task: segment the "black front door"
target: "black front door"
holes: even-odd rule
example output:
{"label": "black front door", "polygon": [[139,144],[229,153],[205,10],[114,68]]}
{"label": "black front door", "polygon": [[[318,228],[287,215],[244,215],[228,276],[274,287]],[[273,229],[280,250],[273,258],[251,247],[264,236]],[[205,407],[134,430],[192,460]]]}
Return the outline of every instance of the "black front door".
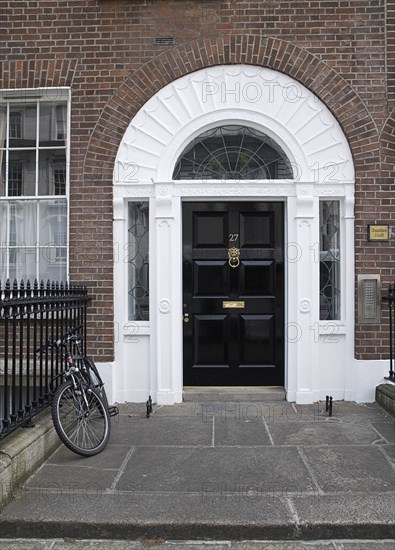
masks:
{"label": "black front door", "polygon": [[284,386],[284,213],[283,202],[192,202],[183,204],[183,270],[184,386]]}

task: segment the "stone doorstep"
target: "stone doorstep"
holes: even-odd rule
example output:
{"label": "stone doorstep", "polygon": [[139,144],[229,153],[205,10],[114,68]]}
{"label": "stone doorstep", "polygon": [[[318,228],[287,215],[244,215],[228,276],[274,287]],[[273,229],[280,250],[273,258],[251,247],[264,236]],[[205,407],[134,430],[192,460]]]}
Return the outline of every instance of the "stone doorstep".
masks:
{"label": "stone doorstep", "polygon": [[35,426],[32,428],[19,428],[0,442],[0,511],[11,499],[16,490],[22,485],[55,450],[61,444],[54,428],[49,408],[37,414],[33,419]]}
{"label": "stone doorstep", "polygon": [[387,383],[385,384],[381,384],[376,387],[376,402],[384,409],[392,415],[395,416],[395,384],[391,383]]}
{"label": "stone doorstep", "polygon": [[286,397],[286,391],[282,388],[245,388],[231,387],[227,388],[219,387],[194,387],[192,388],[184,388],[183,395],[183,402],[250,402],[254,401],[265,402],[285,401]]}

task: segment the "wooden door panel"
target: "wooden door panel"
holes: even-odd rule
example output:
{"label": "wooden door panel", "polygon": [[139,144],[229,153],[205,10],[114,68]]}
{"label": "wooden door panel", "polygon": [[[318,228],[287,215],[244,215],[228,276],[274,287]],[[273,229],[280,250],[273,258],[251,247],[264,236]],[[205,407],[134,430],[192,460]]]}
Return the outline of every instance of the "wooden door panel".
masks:
{"label": "wooden door panel", "polygon": [[223,211],[221,212],[193,212],[193,248],[226,248],[226,244],[228,231],[228,213]]}
{"label": "wooden door panel", "polygon": [[274,212],[240,212],[240,248],[274,248]]}
{"label": "wooden door panel", "polygon": [[228,368],[228,347],[227,343],[229,338],[229,316],[225,315],[195,315],[194,320],[194,361],[193,368],[202,367]]}
{"label": "wooden door panel", "polygon": [[275,293],[275,262],[272,260],[245,260],[241,262],[240,269],[240,280],[239,287],[240,297],[254,297],[259,298],[274,297]]}
{"label": "wooden door panel", "polygon": [[[183,278],[184,348],[184,385],[266,386],[284,385],[284,255],[283,204],[279,202],[192,202],[183,204]],[[240,253],[240,264],[233,268],[228,261],[228,250],[234,246]]]}
{"label": "wooden door panel", "polygon": [[274,315],[240,315],[240,330],[239,334],[240,346],[240,367],[253,366],[263,368],[269,365],[273,365],[274,359]]}
{"label": "wooden door panel", "polygon": [[228,265],[225,260],[198,260],[193,262],[193,270],[194,296],[199,298],[208,297],[221,297],[225,298],[229,296],[229,274]]}

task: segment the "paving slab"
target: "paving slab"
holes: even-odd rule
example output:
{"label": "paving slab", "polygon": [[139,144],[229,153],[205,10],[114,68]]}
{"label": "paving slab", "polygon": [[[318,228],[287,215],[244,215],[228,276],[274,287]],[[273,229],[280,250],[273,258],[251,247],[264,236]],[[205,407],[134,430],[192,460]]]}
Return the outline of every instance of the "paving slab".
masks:
{"label": "paving slab", "polygon": [[156,417],[148,419],[146,422],[137,422],[132,418],[113,425],[118,428],[114,438],[111,438],[111,443],[120,442],[120,435],[124,444],[126,442],[131,445],[154,445],[159,446],[163,445],[180,446],[178,445],[206,446],[210,445],[212,437],[212,420],[205,422],[200,418],[194,417],[189,418],[187,423],[183,417]]}
{"label": "paving slab", "polygon": [[[272,436],[275,445],[332,445],[336,441],[336,445],[371,444],[379,439],[377,432],[372,427],[368,426],[356,425],[348,423],[311,422],[297,423],[268,423],[268,428]],[[385,439],[381,442],[385,443]]]}
{"label": "paving slab", "polygon": [[225,419],[220,417],[215,419],[213,435],[213,439],[215,446],[270,446],[272,443],[269,435],[265,427],[262,417],[257,418],[237,419]]}
{"label": "paving slab", "polygon": [[51,550],[147,550],[148,546],[146,546],[142,543],[138,541],[135,542],[131,541],[105,541],[107,540],[93,541],[86,540],[80,541],[71,540],[67,541],[55,541],[55,543]]}
{"label": "paving slab", "polygon": [[26,488],[47,488],[53,490],[60,490],[67,488],[79,487],[84,489],[91,488],[95,490],[102,490],[111,487],[118,473],[118,469],[107,469],[84,466],[73,466],[53,464],[46,463],[39,469],[37,473],[30,477],[26,484]]}
{"label": "paving slab", "polygon": [[370,541],[368,542],[360,540],[358,541],[340,541],[341,546],[338,545],[339,550],[394,550],[395,545],[394,540],[388,541]]}
{"label": "paving slab", "polygon": [[353,492],[376,493],[394,490],[394,481],[393,472],[387,460],[378,447],[371,446],[304,447],[303,452],[307,459],[311,470],[321,489],[325,492]]}
{"label": "paving slab", "polygon": [[0,540],[0,549],[3,550],[48,550],[48,541],[31,541],[26,539],[18,541],[9,541],[2,539],[4,540]]}
{"label": "paving slab", "polygon": [[148,419],[144,419],[132,417],[121,416],[114,422],[110,441],[111,444],[146,445],[169,445],[173,446],[186,445],[198,446],[205,445],[210,445],[212,436],[212,418],[207,422],[202,421],[202,419],[197,417],[189,417],[186,423],[182,417],[153,417]]}
{"label": "paving slab", "polygon": [[395,422],[388,423],[380,422],[373,422],[372,425],[377,431],[385,441],[391,444],[395,444]]}
{"label": "paving slab", "polygon": [[66,465],[68,468],[77,466],[102,469],[116,469],[120,468],[130,449],[130,445],[121,445],[115,444],[110,440],[106,452],[103,452],[91,457],[83,457],[72,452],[63,445],[59,447],[57,451],[47,460],[46,464],[59,465]]}
{"label": "paving slab", "polygon": [[278,492],[285,491],[313,491],[315,486],[297,450],[291,447],[282,449],[273,447],[255,448],[230,447],[202,448],[146,447],[138,448],[127,464],[117,486],[120,490],[135,491],[165,491],[220,492],[224,486],[231,491],[242,491],[247,487],[259,492],[272,492],[276,487]]}
{"label": "paving slab", "polygon": [[381,447],[381,451],[384,451],[386,457],[393,463],[395,463],[395,445],[382,445]]}
{"label": "paving slab", "polygon": [[[259,542],[245,543],[247,542],[235,543],[232,545],[231,550],[301,550],[335,550],[335,547],[331,541],[325,542],[326,541],[316,542],[298,542],[282,541],[280,542],[271,542],[265,543]],[[204,550],[208,550],[207,548]]]}
{"label": "paving slab", "polygon": [[53,537],[55,532],[57,537],[92,538],[104,538],[137,539],[144,537],[171,539],[194,539],[239,540],[251,538],[256,539],[293,539],[296,534],[294,521],[288,505],[281,498],[262,496],[254,499],[254,506],[250,499],[230,498],[212,494],[208,495],[175,493],[136,494],[132,493],[96,494],[91,500],[87,494],[57,494],[56,499],[46,500],[43,495],[41,500],[37,500],[37,494],[27,492],[23,499],[14,500],[1,515],[1,532],[3,537],[31,537],[39,533],[43,537]]}
{"label": "paving slab", "polygon": [[168,405],[154,406],[153,415],[151,416],[178,416],[182,417],[187,416],[196,416],[199,412],[199,403],[194,403],[184,403],[172,405]]}
{"label": "paving slab", "polygon": [[308,499],[303,497],[294,496],[291,499],[296,515],[301,538],[311,538],[311,533],[320,531],[322,538],[358,538],[366,539],[385,538],[390,539],[395,537],[394,510],[394,493],[392,491],[378,495],[366,494],[361,493],[357,495],[317,495],[313,498]]}

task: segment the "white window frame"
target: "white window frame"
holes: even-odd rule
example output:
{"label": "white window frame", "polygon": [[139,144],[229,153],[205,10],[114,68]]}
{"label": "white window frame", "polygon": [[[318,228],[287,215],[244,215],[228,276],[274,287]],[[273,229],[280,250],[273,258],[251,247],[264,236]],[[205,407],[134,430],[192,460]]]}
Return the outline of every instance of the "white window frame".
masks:
{"label": "white window frame", "polygon": [[[6,107],[5,147],[2,147],[2,152],[5,156],[5,171],[4,194],[0,196],[0,203],[6,204],[8,221],[6,230],[7,242],[0,242],[0,250],[5,253],[5,257],[7,264],[5,272],[5,279],[10,277],[10,268],[9,255],[11,247],[8,239],[10,232],[10,203],[16,201],[36,200],[37,216],[37,229],[35,245],[27,248],[35,248],[36,258],[36,271],[35,276],[39,282],[43,275],[40,271],[40,255],[49,246],[39,242],[39,217],[40,205],[49,200],[55,201],[59,199],[66,202],[66,246],[65,279],[69,281],[69,239],[70,217],[70,158],[71,126],[71,87],[57,87],[55,88],[34,88],[0,89],[0,107]],[[35,151],[36,166],[35,185],[35,195],[8,196],[8,190],[6,183],[8,176],[9,152],[18,149],[10,148],[10,139],[15,139],[9,136],[10,112],[10,106],[17,104],[28,104],[34,102],[38,104],[36,131],[36,142],[35,147],[20,148],[21,151]],[[39,155],[42,150],[64,150],[65,154],[66,171],[65,194],[61,195],[39,195]],[[44,103],[61,101],[66,103],[66,134],[65,145],[41,146],[39,141],[40,117],[40,105]],[[63,256],[58,254],[58,245],[50,248],[54,248],[56,259],[55,264],[63,263]],[[57,116],[55,112],[55,127],[56,135],[53,141],[57,141]],[[23,115],[21,116],[22,132],[23,136]],[[50,170],[53,178],[54,165]],[[22,244],[15,249],[26,247]]]}

